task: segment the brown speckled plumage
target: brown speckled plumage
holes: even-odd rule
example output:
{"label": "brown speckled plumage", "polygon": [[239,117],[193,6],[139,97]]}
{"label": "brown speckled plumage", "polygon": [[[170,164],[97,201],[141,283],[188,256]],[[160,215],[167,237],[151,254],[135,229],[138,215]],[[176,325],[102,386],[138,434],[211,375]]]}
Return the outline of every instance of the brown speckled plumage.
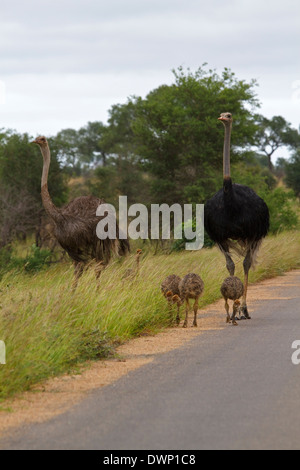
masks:
{"label": "brown speckled plumage", "polygon": [[235,300],[239,300],[242,296],[244,291],[244,287],[242,281],[238,278],[234,276],[230,277],[228,277],[223,283],[221,288],[221,292],[224,298],[228,300],[229,299],[235,301]]}
{"label": "brown speckled plumage", "polygon": [[[233,322],[231,324],[237,325],[236,319],[236,315],[240,308],[240,304],[239,299],[243,296],[244,292],[244,286],[241,280],[234,276],[226,278],[221,287],[221,293],[224,298],[225,302],[225,307],[227,314],[227,323]],[[233,309],[233,314],[230,318],[229,311],[229,307],[228,300],[234,300]]]}
{"label": "brown speckled plumage", "polygon": [[163,282],[161,285],[161,290],[164,296],[167,297],[167,293],[170,291],[174,295],[180,295],[179,286],[181,279],[179,276],[172,274],[174,275],[169,275]]}
{"label": "brown speckled plumage", "polygon": [[180,308],[182,304],[180,297],[180,293],[179,286],[181,279],[179,276],[172,274],[174,275],[169,275],[163,282],[161,285],[161,289],[162,293],[167,300],[171,309],[172,304],[177,304],[177,314],[176,321],[178,325],[180,321]]}
{"label": "brown speckled plumage", "polygon": [[101,240],[97,237],[96,230],[97,225],[102,218],[96,215],[97,208],[105,202],[102,199],[92,196],[77,197],[64,207],[58,208],[54,205],[49,194],[48,187],[48,176],[50,164],[50,151],[46,137],[39,137],[33,142],[40,147],[43,157],[44,162],[41,185],[41,193],[43,205],[48,215],[52,220],[54,224],[54,235],[62,247],[68,254],[74,262],[75,268],[75,276],[74,287],[76,287],[78,279],[82,274],[85,265],[92,260],[95,260],[97,264],[96,273],[98,279],[102,270],[108,263],[113,253],[121,256],[127,254],[130,250],[129,242],[126,240],[119,239],[119,229],[117,226],[117,239],[112,241],[111,239]]}
{"label": "brown speckled plumage", "polygon": [[204,283],[200,276],[194,273],[190,273],[185,276],[182,280],[179,286],[181,300],[186,302],[186,317],[184,322],[183,327],[187,327],[188,315],[190,308],[189,300],[194,299],[195,301],[193,309],[194,309],[194,319],[193,326],[197,327],[197,313],[199,305],[199,299],[202,295],[204,291]]}

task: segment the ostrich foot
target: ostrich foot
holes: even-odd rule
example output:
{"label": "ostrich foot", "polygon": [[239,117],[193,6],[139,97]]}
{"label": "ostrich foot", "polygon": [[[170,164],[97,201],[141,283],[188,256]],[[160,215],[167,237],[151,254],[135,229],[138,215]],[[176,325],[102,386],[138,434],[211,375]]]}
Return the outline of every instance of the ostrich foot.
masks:
{"label": "ostrich foot", "polygon": [[193,327],[197,327],[198,326],[197,321],[194,321],[193,323]]}
{"label": "ostrich foot", "polygon": [[251,318],[248,312],[248,310],[247,305],[241,307],[241,312],[242,314],[240,318],[242,320],[250,320]]}
{"label": "ostrich foot", "polygon": [[187,328],[187,323],[186,320],[183,324],[183,328]]}

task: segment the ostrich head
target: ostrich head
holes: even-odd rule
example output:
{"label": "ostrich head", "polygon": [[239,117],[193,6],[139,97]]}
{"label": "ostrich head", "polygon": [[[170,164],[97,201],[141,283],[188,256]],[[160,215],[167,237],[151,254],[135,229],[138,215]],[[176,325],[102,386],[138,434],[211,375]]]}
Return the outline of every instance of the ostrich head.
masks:
{"label": "ostrich head", "polygon": [[174,295],[172,298],[172,301],[175,305],[175,303],[179,306],[181,306],[183,303],[181,299],[178,295]]}
{"label": "ostrich head", "polygon": [[[31,143],[39,146],[41,151],[44,162],[43,167],[43,171],[42,176],[41,183],[42,191],[45,186],[47,190],[47,188],[48,176],[50,164],[50,151],[49,146],[47,140],[44,136],[39,136],[32,142]],[[48,202],[43,201],[44,205],[48,203]],[[49,194],[47,194],[47,198],[50,198]]]}
{"label": "ostrich head", "polygon": [[40,146],[41,149],[47,147],[48,143],[47,144],[47,140],[44,136],[40,136],[36,138],[32,143],[32,144],[36,144]]}
{"label": "ostrich head", "polygon": [[218,119],[218,120],[222,121],[224,125],[231,124],[233,120],[232,118],[232,114],[228,112],[224,113],[222,113]]}

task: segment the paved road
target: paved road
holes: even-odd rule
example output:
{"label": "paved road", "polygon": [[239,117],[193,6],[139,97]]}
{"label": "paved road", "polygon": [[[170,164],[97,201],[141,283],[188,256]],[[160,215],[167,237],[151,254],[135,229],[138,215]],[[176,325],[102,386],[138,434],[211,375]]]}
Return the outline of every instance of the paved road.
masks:
{"label": "paved road", "polygon": [[93,392],[83,401],[66,413],[45,423],[24,428],[8,442],[2,444],[2,448],[11,449],[103,449],[107,450],[126,449],[164,450],[225,449],[300,449],[300,367],[292,364],[292,343],[300,338],[300,271],[296,278],[297,283],[280,288],[270,288],[270,295],[278,299],[263,301],[253,314],[253,320],[243,322],[237,327],[227,327],[223,330],[208,332],[193,339],[187,346],[159,356],[154,362],[130,373],[112,385]]}

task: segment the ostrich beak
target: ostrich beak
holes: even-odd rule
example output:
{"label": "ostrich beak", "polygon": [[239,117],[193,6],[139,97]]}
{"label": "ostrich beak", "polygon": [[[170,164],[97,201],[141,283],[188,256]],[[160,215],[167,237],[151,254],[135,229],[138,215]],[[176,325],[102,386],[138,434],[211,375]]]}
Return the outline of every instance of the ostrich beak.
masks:
{"label": "ostrich beak", "polygon": [[219,117],[218,120],[222,122],[225,126],[229,123],[230,123],[230,120],[224,117]]}
{"label": "ostrich beak", "polygon": [[36,140],[35,140],[31,142],[29,143],[31,144],[37,144]]}

